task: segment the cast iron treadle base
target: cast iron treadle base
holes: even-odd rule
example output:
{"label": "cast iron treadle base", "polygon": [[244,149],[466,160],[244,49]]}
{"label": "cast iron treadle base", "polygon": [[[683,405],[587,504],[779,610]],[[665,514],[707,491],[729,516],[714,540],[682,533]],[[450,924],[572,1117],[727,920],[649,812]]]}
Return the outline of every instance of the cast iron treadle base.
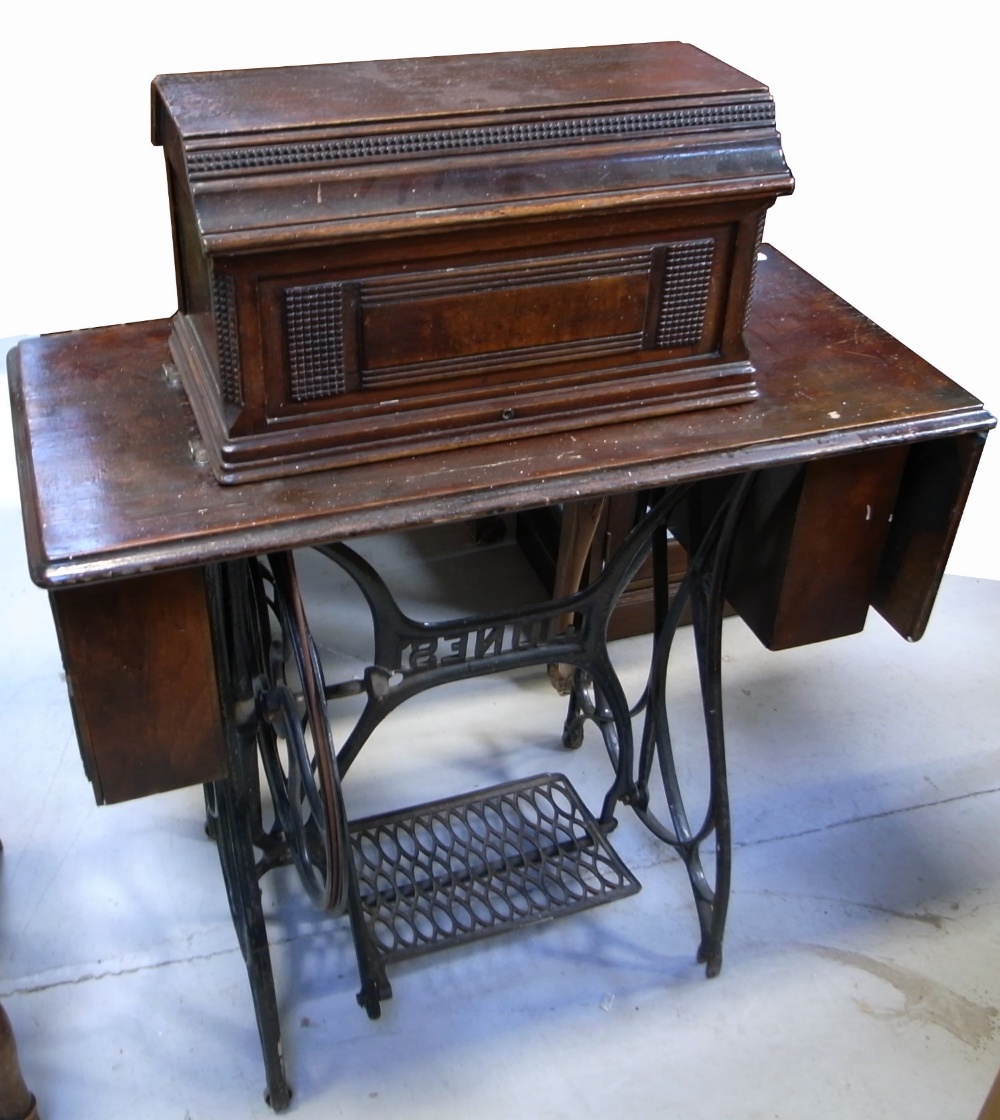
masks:
{"label": "cast iron treadle base", "polygon": [[404,958],[492,935],[519,926],[536,923],[636,893],[641,887],[609,843],[566,776],[546,774],[465,795],[355,822],[350,827],[363,919],[373,968],[383,976],[386,960]]}

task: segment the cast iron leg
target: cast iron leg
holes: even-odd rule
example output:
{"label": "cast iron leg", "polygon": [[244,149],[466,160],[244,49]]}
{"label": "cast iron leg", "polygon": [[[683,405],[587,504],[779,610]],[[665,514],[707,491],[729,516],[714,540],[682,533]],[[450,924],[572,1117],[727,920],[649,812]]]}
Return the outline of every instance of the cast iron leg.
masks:
{"label": "cast iron leg", "polygon": [[[209,813],[219,845],[229,898],[252,989],[272,1107],[285,1108],[290,1095],[282,1064],[279,1022],[258,881],[271,866],[293,861],[314,901],[324,910],[349,912],[361,976],[359,1002],[373,1019],[390,993],[382,953],[366,932],[356,870],[350,849],[339,783],[376,727],[406,699],[429,688],[506,669],[543,664],[574,665],[574,686],[563,741],[578,746],[584,720],[597,723],[616,772],[596,824],[604,834],[614,828],[617,803],[629,803],[648,827],[682,856],[690,879],[701,929],[699,956],[711,976],[718,973],[728,897],[730,836],[721,711],[721,625],[726,561],[746,483],[736,481],[723,500],[705,502],[687,483],[664,491],[648,503],[648,512],[590,588],[536,607],[429,623],[413,621],[400,610],[383,581],[362,557],[340,544],[318,550],[346,571],[370,603],[375,635],[375,659],[360,678],[327,684],[298,593],[292,560],[285,555],[224,565],[213,572],[214,605],[222,699],[230,745],[228,778],[208,786]],[[676,516],[686,517],[691,561],[683,591],[669,611],[662,608],[663,584],[650,675],[644,697],[632,713],[607,651],[607,622],[619,596],[652,548],[662,554],[664,533]],[[701,826],[692,829],[684,807],[667,724],[665,684],[670,648],[684,602],[691,598],[711,770],[710,802]],[[366,695],[363,712],[336,757],[329,735],[325,701],[343,695]],[[269,835],[263,833],[259,787],[258,749],[274,802],[276,822]],[[656,760],[668,805],[666,825],[650,809],[648,789]],[[699,849],[710,836],[716,841],[714,887],[703,870]],[[633,749],[632,718],[646,709],[639,757]],[[706,529],[696,523],[703,508],[709,510]]]}
{"label": "cast iron leg", "polygon": [[249,978],[262,1051],[266,1080],[265,1100],[277,1111],[287,1108],[292,1094],[284,1071],[279,1017],[254,846],[266,846],[261,817],[251,653],[249,646],[252,603],[248,599],[249,584],[245,567],[234,562],[211,572],[212,607],[218,641],[216,653],[222,706],[226,716],[228,776],[205,786],[209,833],[216,839],[232,917]]}
{"label": "cast iron leg", "polygon": [[[701,509],[697,492],[689,502],[684,538],[689,550],[688,574],[667,610],[664,528],[656,527],[655,568],[657,625],[648,686],[638,710],[645,709],[634,804],[637,815],[655,835],[675,849],[684,861],[694,898],[701,936],[697,957],[711,978],[720,972],[731,877],[731,828],[725,754],[721,677],[721,650],[725,579],[732,539],[752,475],[734,479],[723,498],[711,505],[706,525],[699,524]],[[671,648],[684,608],[690,601],[709,763],[708,803],[701,823],[693,827],[688,817],[675,760],[667,712],[666,685]],[[654,773],[654,761],[666,801],[669,823],[661,821],[650,807],[650,781]],[[709,839],[714,838],[714,882],[709,879],[702,862],[701,847]]]}
{"label": "cast iron leg", "polygon": [[267,1086],[264,1098],[277,1112],[287,1108],[291,1095],[284,1068],[278,1010],[265,923],[255,863],[252,829],[246,800],[236,780],[230,778],[206,785],[206,800],[211,828],[217,841],[231,912],[247,970],[261,1045]]}

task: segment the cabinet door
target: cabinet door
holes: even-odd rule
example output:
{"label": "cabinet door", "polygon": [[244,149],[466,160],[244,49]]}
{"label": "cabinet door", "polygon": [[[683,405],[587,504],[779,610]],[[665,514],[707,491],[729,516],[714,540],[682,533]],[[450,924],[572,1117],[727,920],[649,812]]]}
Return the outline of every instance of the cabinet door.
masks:
{"label": "cabinet door", "polygon": [[112,803],[221,778],[225,773],[225,752],[204,570],[191,569],[55,591],[50,594],[82,758],[98,803]]}

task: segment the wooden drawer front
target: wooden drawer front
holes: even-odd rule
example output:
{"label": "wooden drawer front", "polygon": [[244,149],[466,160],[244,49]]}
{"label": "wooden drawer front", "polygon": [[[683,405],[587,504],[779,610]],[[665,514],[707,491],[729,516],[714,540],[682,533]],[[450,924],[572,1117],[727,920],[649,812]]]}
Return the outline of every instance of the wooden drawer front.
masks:
{"label": "wooden drawer front", "polygon": [[974,433],[917,443],[910,448],[873,600],[874,607],[904,638],[914,641],[923,636],[985,443],[985,434]]}
{"label": "wooden drawer front", "polygon": [[196,569],[56,591],[50,594],[83,762],[99,803],[113,803],[211,780],[225,775],[225,753],[203,571]]}
{"label": "wooden drawer front", "polygon": [[727,599],[767,647],[776,651],[862,631],[874,593],[907,453],[906,447],[892,447],[761,472],[751,492],[735,541],[727,585]]}

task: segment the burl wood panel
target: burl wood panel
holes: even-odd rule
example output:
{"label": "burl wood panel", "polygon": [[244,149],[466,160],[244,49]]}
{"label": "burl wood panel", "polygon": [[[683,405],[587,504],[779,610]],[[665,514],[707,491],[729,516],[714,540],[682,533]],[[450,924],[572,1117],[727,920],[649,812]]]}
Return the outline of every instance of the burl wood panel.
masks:
{"label": "burl wood panel", "polygon": [[219,698],[208,615],[204,570],[190,569],[52,592],[51,598],[84,766],[99,803],[112,803],[221,778],[225,773],[225,752],[219,712]]}
{"label": "burl wood panel", "polygon": [[640,340],[645,320],[649,269],[639,266],[629,273],[626,261],[616,261],[616,271],[598,272],[599,263],[584,259],[560,263],[561,267],[544,267],[544,262],[513,268],[464,270],[473,274],[455,279],[453,269],[414,280],[374,285],[365,306],[363,335],[369,375],[365,382],[384,383],[391,375],[383,370],[402,367],[395,376],[427,377],[429,363],[438,377],[452,371],[462,358],[482,360],[484,356],[516,364],[508,350],[535,353],[572,352],[581,343],[610,345],[616,335],[635,345]]}

